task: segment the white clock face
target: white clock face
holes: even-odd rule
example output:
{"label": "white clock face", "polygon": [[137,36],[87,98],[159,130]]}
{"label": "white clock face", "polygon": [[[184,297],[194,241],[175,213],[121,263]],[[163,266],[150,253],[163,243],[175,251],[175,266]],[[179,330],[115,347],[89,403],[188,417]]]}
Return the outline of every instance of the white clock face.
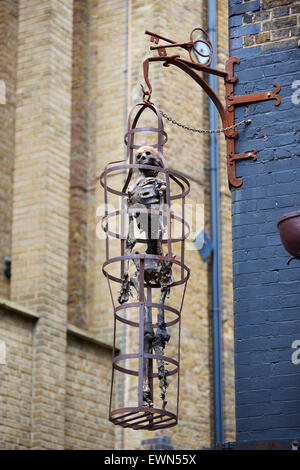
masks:
{"label": "white clock face", "polygon": [[199,37],[194,43],[194,47],[193,49],[194,55],[196,59],[200,64],[204,65],[209,62],[210,49],[208,45],[205,43],[201,37]]}

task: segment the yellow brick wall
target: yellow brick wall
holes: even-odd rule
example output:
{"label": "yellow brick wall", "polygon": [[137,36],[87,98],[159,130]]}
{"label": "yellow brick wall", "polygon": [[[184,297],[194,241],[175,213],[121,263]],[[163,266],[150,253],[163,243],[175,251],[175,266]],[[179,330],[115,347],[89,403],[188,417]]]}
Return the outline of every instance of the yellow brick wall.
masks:
{"label": "yellow brick wall", "polygon": [[[115,445],[115,431],[112,424],[108,422],[108,410],[111,370],[111,347],[102,343],[93,335],[86,335],[85,331],[72,326],[68,328],[66,340],[66,372],[64,386],[64,432],[62,448],[67,449],[113,449]],[[32,400],[33,384],[38,378],[34,366],[34,358],[38,349],[34,346],[34,339],[39,325],[39,316],[33,312],[18,305],[0,298],[0,340],[5,343],[5,364],[1,357],[0,372],[0,449],[10,450],[43,449],[45,444],[37,445],[35,434],[36,423],[35,418],[36,410]],[[55,393],[54,381],[52,376],[43,368],[42,386],[51,394]],[[48,448],[53,449],[57,448],[57,441],[53,440],[52,444],[48,444]],[[51,438],[51,422],[48,420],[48,430]],[[46,417],[50,420],[51,413]],[[50,403],[48,398],[45,403]]]}
{"label": "yellow brick wall", "polygon": [[0,310],[0,339],[5,342],[6,350],[6,364],[0,364],[0,381],[1,385],[0,402],[0,449],[14,450],[17,449],[30,449],[31,445],[31,418],[32,396],[32,376],[33,354],[33,335],[34,323],[32,319],[27,319],[1,307]]}
{"label": "yellow brick wall", "polygon": [[68,277],[68,317],[70,321],[82,327],[87,328],[86,310],[87,294],[87,225],[88,197],[87,184],[89,164],[88,127],[89,103],[88,95],[89,75],[89,2],[80,0],[75,0],[73,6],[73,32],[72,55],[72,106],[71,129],[71,155],[70,178],[70,207]]}
{"label": "yellow brick wall", "polygon": [[6,93],[5,100],[7,104],[0,104],[0,157],[1,161],[0,170],[0,177],[1,181],[0,190],[0,295],[9,298],[10,292],[10,284],[3,271],[4,265],[4,258],[11,255],[11,234],[12,212],[12,188],[14,161],[15,129],[16,78],[17,41],[18,21],[18,0],[2,0],[0,6],[0,79],[5,83]]}
{"label": "yellow brick wall", "polygon": [[110,387],[111,369],[110,365],[111,357],[111,350],[105,350],[97,345],[90,344],[68,334],[66,382],[65,435],[65,449],[79,449],[86,450],[109,449],[114,448],[114,429],[112,424],[108,422],[108,407]]}
{"label": "yellow brick wall", "polygon": [[32,395],[32,448],[53,449],[62,449],[64,445],[64,398],[67,297],[69,204],[71,97],[72,5],[68,0],[56,1],[46,0],[19,2],[16,104],[15,157],[13,199],[11,299],[31,308],[41,315],[34,333],[34,360],[33,365],[34,377]]}

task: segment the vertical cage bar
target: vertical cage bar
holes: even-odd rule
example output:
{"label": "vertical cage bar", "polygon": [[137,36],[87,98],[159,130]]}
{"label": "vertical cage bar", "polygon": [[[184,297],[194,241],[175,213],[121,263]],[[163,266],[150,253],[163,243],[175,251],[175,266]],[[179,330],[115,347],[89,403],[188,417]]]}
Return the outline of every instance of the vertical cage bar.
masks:
{"label": "vertical cage bar", "polygon": [[[125,245],[126,241],[125,239],[126,213],[125,215],[126,202],[125,197],[122,197],[121,200],[121,215],[120,213],[121,218],[121,222],[120,231],[121,237],[120,241],[121,249],[121,256],[123,257],[125,254]],[[124,274],[124,259],[122,259],[121,262],[121,267],[120,271],[121,273],[120,277],[123,278]]]}
{"label": "vertical cage bar", "polygon": [[105,210],[106,224],[107,222],[106,231],[105,245],[106,249],[106,262],[109,258],[109,237],[108,232],[109,228],[108,213],[108,201],[107,182],[107,174],[105,171],[104,176],[104,194]]}
{"label": "vertical cage bar", "polygon": [[182,209],[181,213],[182,223],[182,230],[181,239],[182,237],[181,244],[181,264],[182,262],[181,271],[181,280],[183,280],[184,276],[184,258],[185,240],[185,197],[183,197],[182,200]]}
{"label": "vertical cage bar", "polygon": [[172,253],[171,232],[171,227],[170,206],[170,181],[169,172],[168,168],[165,172],[166,184],[166,196],[167,216],[167,235],[168,255],[169,259],[173,258],[172,257]]}
{"label": "vertical cage bar", "polygon": [[145,306],[144,301],[144,257],[145,256],[141,255],[139,261],[140,265],[139,276],[139,304],[140,302],[139,311],[139,368],[138,391],[138,404],[140,410],[143,405],[143,394],[144,372],[144,326],[145,322],[144,321],[144,310]]}
{"label": "vertical cage bar", "polygon": [[[149,375],[148,379],[150,384],[150,391],[153,402],[154,400],[154,396],[153,377],[153,359],[149,359]],[[149,310],[149,320],[153,325],[152,310],[152,306],[151,308],[152,300],[152,291],[151,286],[148,286],[147,289],[147,303]]]}

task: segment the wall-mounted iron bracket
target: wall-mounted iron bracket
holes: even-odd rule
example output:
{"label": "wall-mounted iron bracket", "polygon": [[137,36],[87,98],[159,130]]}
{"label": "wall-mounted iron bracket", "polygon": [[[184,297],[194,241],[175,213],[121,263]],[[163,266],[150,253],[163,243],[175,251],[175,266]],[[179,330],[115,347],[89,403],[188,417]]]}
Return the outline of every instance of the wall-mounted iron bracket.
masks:
{"label": "wall-mounted iron bracket", "polygon": [[[238,78],[237,74],[234,74],[234,64],[239,64],[241,60],[237,57],[231,57],[226,63],[225,71],[212,68],[210,66],[213,50],[207,33],[200,28],[196,28],[191,32],[190,41],[183,43],[179,43],[152,32],[148,31],[144,33],[150,36],[150,41],[156,45],[150,47],[150,50],[156,50],[159,56],[147,58],[143,63],[144,77],[145,82],[148,87],[148,91],[142,86],[144,95],[143,99],[146,104],[151,104],[152,87],[149,78],[149,63],[160,61],[167,67],[174,65],[181,69],[200,85],[216,106],[221,118],[227,146],[227,167],[229,187],[239,188],[243,183],[243,178],[236,178],[236,160],[252,158],[255,162],[257,158],[255,149],[245,153],[235,154],[235,139],[238,134],[237,126],[240,124],[235,124],[235,106],[243,105],[262,101],[275,100],[275,106],[279,106],[281,99],[278,95],[281,86],[277,83],[274,84],[275,89],[246,95],[234,96],[234,86]],[[224,79],[226,92],[225,102],[225,108],[217,95],[199,73],[202,72],[215,75]],[[167,56],[167,48],[180,48],[188,52],[190,60],[182,59],[179,54]],[[203,54],[199,53],[197,47],[200,43],[204,43],[208,48],[208,54]],[[207,59],[207,63],[204,65],[199,63],[195,58],[197,54]],[[193,38],[193,35],[201,33],[203,38]],[[169,44],[159,44],[160,39]]]}
{"label": "wall-mounted iron bracket", "polygon": [[[279,106],[281,99],[278,95],[280,91],[280,85],[277,83],[274,84],[275,89],[263,92],[255,93],[246,95],[234,96],[234,85],[238,78],[237,74],[234,74],[234,64],[239,64],[241,60],[237,57],[231,57],[226,63],[226,70],[227,76],[225,77],[226,99],[226,113],[228,121],[228,126],[233,126],[235,119],[235,106],[248,104],[261,101],[276,100],[275,106]],[[254,149],[248,152],[240,154],[235,154],[235,138],[238,134],[237,128],[229,133],[225,133],[227,144],[227,168],[229,185],[236,188],[240,187],[244,183],[242,178],[237,179],[236,176],[235,165],[237,160],[252,158],[254,161],[257,160],[256,150]]]}

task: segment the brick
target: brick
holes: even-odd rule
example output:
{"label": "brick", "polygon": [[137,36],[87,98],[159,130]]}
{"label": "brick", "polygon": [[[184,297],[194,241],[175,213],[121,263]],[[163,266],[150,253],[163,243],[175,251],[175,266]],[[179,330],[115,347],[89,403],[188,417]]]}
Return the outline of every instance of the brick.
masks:
{"label": "brick", "polygon": [[245,36],[252,34],[256,34],[260,32],[260,24],[258,23],[259,24],[254,24],[243,26],[238,27],[234,28],[231,28],[230,32],[230,36],[231,38]]}
{"label": "brick", "polygon": [[241,26],[242,24],[242,18],[238,16],[234,16],[234,17],[229,18],[229,25],[230,29],[232,27]]}
{"label": "brick", "polygon": [[237,365],[236,370],[236,376],[237,378],[246,377],[256,377],[269,375],[270,365],[268,364],[260,364],[259,368],[257,365],[251,366],[248,365],[246,368],[243,364],[240,368]]}
{"label": "brick", "polygon": [[239,37],[231,39],[230,44],[230,50],[234,50],[239,49],[242,47],[243,43],[242,37]]}
{"label": "brick", "polygon": [[299,13],[300,13],[300,5],[297,1],[294,5],[291,5],[291,12],[292,14]]}
{"label": "brick", "polygon": [[[253,19],[254,15],[252,14],[247,13],[243,15],[243,20],[244,24],[249,24],[253,22]],[[232,17],[235,18],[237,17]]]}
{"label": "brick", "polygon": [[289,28],[297,24],[297,17],[295,16],[290,16],[286,18],[279,18],[275,20],[264,22],[262,26],[263,31],[270,31],[280,29],[284,29]]}
{"label": "brick", "polygon": [[[283,183],[287,182],[291,182],[295,180],[296,175],[296,171],[294,170],[289,170],[275,174],[275,180],[279,183],[283,182]],[[284,199],[280,198],[280,202],[284,202],[284,206],[289,203],[290,205],[291,200],[290,196],[286,197]]]}
{"label": "brick", "polygon": [[269,11],[259,10],[261,11],[257,11],[254,15],[254,21],[256,22],[260,21],[260,22],[270,18],[270,11]]}
{"label": "brick", "polygon": [[273,40],[284,39],[289,37],[289,29],[281,29],[274,31],[271,32]]}
{"label": "brick", "polygon": [[262,0],[262,6],[261,4],[262,9],[268,9],[283,6],[291,4],[295,0]]}
{"label": "brick", "polygon": [[243,43],[244,46],[246,47],[254,45],[256,42],[255,37],[253,34],[252,36],[248,36],[244,38]]}
{"label": "brick", "polygon": [[254,46],[256,47],[246,48],[245,48],[240,51],[239,52],[239,58],[242,59],[248,59],[254,57],[255,57],[260,54],[261,49],[260,46]]}
{"label": "brick", "polygon": [[230,17],[234,15],[239,15],[243,13],[259,10],[260,6],[260,0],[250,1],[242,4],[230,5],[229,8],[229,15]]}
{"label": "brick", "polygon": [[260,44],[270,41],[270,33],[266,32],[268,33],[261,33],[255,36],[255,40],[256,44]]}
{"label": "brick", "polygon": [[288,16],[289,14],[290,9],[289,6],[280,6],[282,7],[277,7],[273,9],[273,18],[276,18],[284,16]]}
{"label": "brick", "polygon": [[271,397],[271,392],[267,390],[258,390],[260,391],[244,392],[238,393],[236,399],[238,404],[242,405],[245,404],[257,404],[269,402]]}

